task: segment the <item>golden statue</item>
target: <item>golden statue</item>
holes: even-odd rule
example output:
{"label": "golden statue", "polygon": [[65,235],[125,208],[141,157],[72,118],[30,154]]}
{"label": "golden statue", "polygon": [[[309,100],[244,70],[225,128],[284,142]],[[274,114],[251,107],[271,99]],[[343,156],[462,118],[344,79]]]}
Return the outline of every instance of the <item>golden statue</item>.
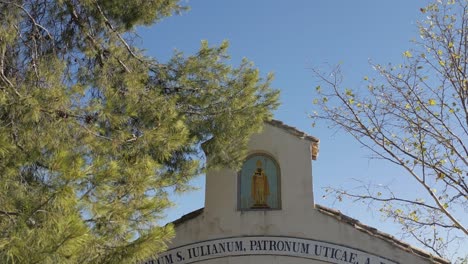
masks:
{"label": "golden statue", "polygon": [[264,172],[262,168],[262,162],[258,159],[256,163],[257,167],[252,177],[251,195],[254,201],[254,206],[253,204],[252,208],[269,208],[268,204],[267,203],[267,198],[270,193],[268,179]]}

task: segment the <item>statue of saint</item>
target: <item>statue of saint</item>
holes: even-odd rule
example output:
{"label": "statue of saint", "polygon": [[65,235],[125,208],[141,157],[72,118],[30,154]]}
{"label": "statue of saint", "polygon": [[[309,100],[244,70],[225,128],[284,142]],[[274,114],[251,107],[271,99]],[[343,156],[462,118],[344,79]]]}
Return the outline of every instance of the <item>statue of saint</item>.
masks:
{"label": "statue of saint", "polygon": [[253,204],[252,208],[269,208],[268,204],[267,203],[267,198],[270,193],[268,179],[262,168],[262,162],[258,159],[256,165],[257,167],[252,177],[251,193],[251,197],[252,197],[254,201],[254,206]]}

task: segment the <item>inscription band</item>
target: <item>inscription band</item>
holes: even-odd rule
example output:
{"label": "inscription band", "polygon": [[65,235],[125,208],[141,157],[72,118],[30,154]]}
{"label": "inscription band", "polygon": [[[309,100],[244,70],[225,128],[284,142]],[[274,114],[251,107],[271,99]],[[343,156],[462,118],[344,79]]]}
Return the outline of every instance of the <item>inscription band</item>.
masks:
{"label": "inscription band", "polygon": [[144,264],[188,264],[217,258],[241,256],[265,255],[295,257],[299,258],[319,260],[339,264],[398,264],[398,263],[376,255],[353,248],[326,242],[302,238],[275,236],[244,236],[238,237],[222,238],[190,244],[171,249],[160,254],[157,259],[154,259],[144,262]]}

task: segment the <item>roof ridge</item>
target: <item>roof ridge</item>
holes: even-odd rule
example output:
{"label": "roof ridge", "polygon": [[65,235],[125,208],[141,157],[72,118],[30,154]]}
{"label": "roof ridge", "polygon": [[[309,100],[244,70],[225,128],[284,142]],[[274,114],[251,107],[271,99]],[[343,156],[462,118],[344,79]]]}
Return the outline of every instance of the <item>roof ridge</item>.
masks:
{"label": "roof ridge", "polygon": [[320,140],[319,139],[308,134],[300,130],[295,127],[287,125],[283,122],[275,119],[271,119],[271,120],[266,121],[266,123],[283,129],[298,137],[306,139],[312,141],[316,143],[319,143]]}
{"label": "roof ridge", "polygon": [[187,221],[197,217],[198,216],[203,213],[204,209],[204,207],[203,207],[196,210],[183,215],[179,218],[171,222],[174,226],[177,226]]}
{"label": "roof ridge", "polygon": [[320,140],[319,139],[308,134],[294,127],[287,125],[281,121],[273,119],[264,122],[278,128],[282,129],[291,134],[302,139],[305,139],[312,142],[310,145],[310,149],[311,157],[312,160],[316,160],[318,156],[319,152],[319,144]]}
{"label": "roof ridge", "polygon": [[[450,264],[450,261],[437,256],[435,256],[423,250],[413,246],[394,237],[394,236],[381,231],[373,227],[366,225],[362,223],[358,220],[349,216],[345,215],[338,210],[330,208],[317,204],[315,205],[316,210],[326,215],[333,217],[339,221],[350,225],[360,231],[381,239],[386,241],[405,251],[423,258],[430,260],[434,263],[439,264]],[[175,220],[171,223],[176,226],[180,225],[187,221],[195,218],[202,214],[204,210],[204,207],[201,208],[186,214]]]}
{"label": "roof ridge", "polygon": [[450,264],[450,261],[437,256],[435,256],[423,250],[413,246],[394,237],[394,236],[381,231],[373,227],[366,225],[362,223],[358,220],[343,214],[338,210],[330,208],[317,204],[315,206],[318,211],[329,216],[333,217],[341,222],[348,224],[359,230],[368,234],[387,241],[393,244],[399,248],[405,251],[432,261],[433,263],[444,264]]}

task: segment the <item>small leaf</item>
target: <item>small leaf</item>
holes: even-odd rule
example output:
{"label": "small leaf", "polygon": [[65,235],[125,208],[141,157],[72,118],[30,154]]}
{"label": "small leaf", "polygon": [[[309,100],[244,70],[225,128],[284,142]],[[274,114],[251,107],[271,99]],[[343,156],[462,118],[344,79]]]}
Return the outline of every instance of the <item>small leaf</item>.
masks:
{"label": "small leaf", "polygon": [[429,99],[428,103],[431,107],[432,106],[436,105],[436,100],[434,99]]}
{"label": "small leaf", "polygon": [[403,54],[404,56],[408,58],[412,58],[413,57],[410,51],[405,51]]}
{"label": "small leaf", "polygon": [[437,180],[445,178],[445,174],[440,172],[437,174]]}

